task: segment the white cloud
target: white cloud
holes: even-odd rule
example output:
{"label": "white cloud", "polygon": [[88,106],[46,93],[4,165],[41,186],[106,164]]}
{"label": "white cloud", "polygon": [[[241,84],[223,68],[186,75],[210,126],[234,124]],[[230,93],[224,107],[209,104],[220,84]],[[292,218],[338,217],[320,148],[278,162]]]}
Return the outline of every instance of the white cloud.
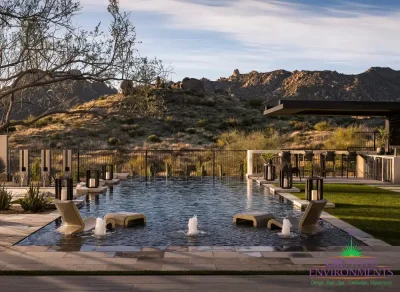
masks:
{"label": "white cloud", "polygon": [[[314,60],[314,62],[345,63],[354,63],[358,69],[361,63],[368,66],[385,64],[391,60],[398,62],[400,57],[400,11],[395,9],[374,14],[374,7],[369,5],[360,5],[349,2],[342,2],[340,6],[314,9],[311,5],[289,3],[278,1],[266,1],[248,0],[226,1],[224,6],[210,6],[198,1],[194,2],[179,0],[120,0],[122,8],[137,12],[149,12],[165,16],[165,27],[175,30],[183,30],[187,31],[200,30],[220,33],[246,48],[260,58],[266,60],[264,54],[268,54],[268,58],[281,58],[286,61],[293,60]],[[209,59],[230,62],[230,56],[224,57],[214,51],[209,55],[203,55],[202,61],[188,53],[185,59],[200,62],[205,61],[205,56]],[[106,1],[88,0],[82,0],[83,6],[101,3],[105,6]],[[249,60],[244,55],[237,54],[240,59]]]}

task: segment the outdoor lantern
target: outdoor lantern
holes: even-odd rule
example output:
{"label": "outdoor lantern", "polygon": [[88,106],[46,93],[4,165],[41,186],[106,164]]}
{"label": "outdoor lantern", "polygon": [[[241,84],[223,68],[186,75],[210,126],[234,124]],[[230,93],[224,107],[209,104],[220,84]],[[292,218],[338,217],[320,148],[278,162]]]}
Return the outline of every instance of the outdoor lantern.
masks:
{"label": "outdoor lantern", "polygon": [[86,186],[89,188],[98,188],[99,186],[99,179],[100,177],[99,170],[87,170],[86,175]]}
{"label": "outdoor lantern", "polygon": [[109,164],[104,164],[106,165],[102,165],[102,179],[105,180],[112,180],[113,178],[114,169],[113,171],[113,165]]}
{"label": "outdoor lantern", "polygon": [[276,169],[273,163],[272,159],[269,159],[269,162],[266,164],[264,164],[264,179],[268,181],[272,181],[275,180],[275,169]]}
{"label": "outdoor lantern", "polygon": [[26,167],[22,166],[24,167],[21,167],[21,171],[24,172],[26,172]]}
{"label": "outdoor lantern", "polygon": [[283,189],[291,189],[293,186],[293,175],[292,171],[291,166],[290,164],[284,164],[284,165],[281,171],[280,172],[279,180],[280,184],[280,187]]}
{"label": "outdoor lantern", "polygon": [[[55,179],[55,198],[59,200],[73,200],[73,182],[72,178],[68,178],[64,179],[58,178],[59,179]],[[66,188],[63,189],[63,183],[65,180],[65,184]]]}
{"label": "outdoor lantern", "polygon": [[307,178],[305,190],[306,200],[310,201],[313,200],[319,200],[323,199],[323,179],[319,177],[309,177],[311,178]]}

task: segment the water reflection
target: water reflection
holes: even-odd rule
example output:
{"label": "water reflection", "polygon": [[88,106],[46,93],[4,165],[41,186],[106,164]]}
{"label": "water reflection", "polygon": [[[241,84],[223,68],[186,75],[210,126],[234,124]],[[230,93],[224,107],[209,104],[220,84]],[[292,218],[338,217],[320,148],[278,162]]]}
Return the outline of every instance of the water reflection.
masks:
{"label": "water reflection", "polygon": [[253,187],[253,181],[252,179],[248,179],[247,182],[247,199],[246,204],[247,210],[250,210],[252,207],[252,203]]}

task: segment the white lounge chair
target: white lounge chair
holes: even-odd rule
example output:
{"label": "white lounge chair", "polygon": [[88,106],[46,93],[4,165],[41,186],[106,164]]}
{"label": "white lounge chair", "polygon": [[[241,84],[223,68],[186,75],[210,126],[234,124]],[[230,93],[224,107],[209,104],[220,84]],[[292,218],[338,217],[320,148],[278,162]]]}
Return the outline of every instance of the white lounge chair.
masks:
{"label": "white lounge chair", "polygon": [[[321,214],[325,207],[327,203],[327,199],[321,199],[323,200],[310,201],[303,215],[299,222],[294,218],[288,218],[293,227],[297,225],[299,230],[303,233],[311,234],[319,232],[320,228],[318,222],[320,218]],[[275,229],[277,228],[282,229],[282,223],[274,219],[270,219],[267,226],[270,229]]]}
{"label": "white lounge chair", "polygon": [[[62,218],[62,226],[57,229],[57,231],[67,235],[72,235],[77,234],[83,232],[89,231],[95,228],[96,224],[96,218],[92,217],[89,217],[85,219],[82,218],[80,213],[73,201],[67,201],[55,200],[54,203]],[[109,219],[105,221],[108,227],[115,228],[115,223],[113,219]]]}

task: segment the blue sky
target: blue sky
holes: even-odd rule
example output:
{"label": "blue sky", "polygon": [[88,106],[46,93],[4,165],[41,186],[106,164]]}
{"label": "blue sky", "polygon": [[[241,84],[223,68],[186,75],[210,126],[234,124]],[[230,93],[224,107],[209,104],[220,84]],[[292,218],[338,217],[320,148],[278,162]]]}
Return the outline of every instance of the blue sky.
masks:
{"label": "blue sky", "polygon": [[[137,46],[141,56],[156,57],[174,68],[171,78],[176,81],[188,76],[199,78],[205,77],[213,80],[231,75],[235,67],[243,73],[253,70],[264,72],[280,69],[291,70],[335,70],[339,72],[355,74],[360,73],[374,66],[389,67],[400,70],[400,0],[356,0],[348,1],[326,0],[298,0],[290,1],[268,0],[120,0],[121,9],[131,12],[132,21],[136,27],[137,37],[142,43]],[[84,9],[77,19],[78,23],[87,29],[102,21],[105,25],[109,19],[106,10],[107,0],[80,0]]]}

